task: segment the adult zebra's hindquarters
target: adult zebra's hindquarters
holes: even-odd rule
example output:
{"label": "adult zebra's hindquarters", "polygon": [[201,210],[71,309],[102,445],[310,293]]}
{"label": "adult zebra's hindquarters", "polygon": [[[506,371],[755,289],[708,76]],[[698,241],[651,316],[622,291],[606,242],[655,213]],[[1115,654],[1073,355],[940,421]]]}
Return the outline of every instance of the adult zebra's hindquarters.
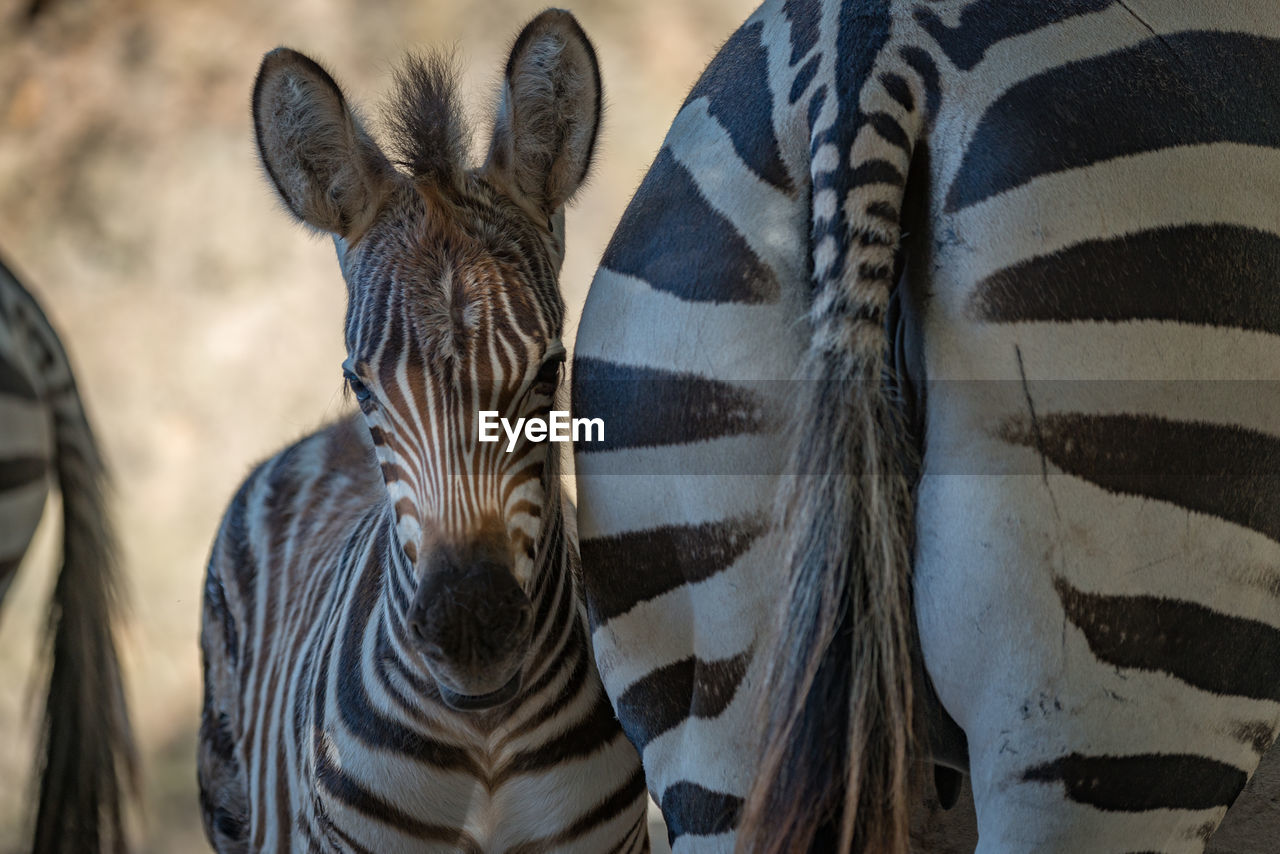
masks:
{"label": "adult zebra's hindquarters", "polygon": [[564,307],[556,282],[563,257],[563,207],[586,177],[598,127],[602,93],[593,49],[571,14],[550,9],[533,20],[514,42],[486,164],[466,169],[467,132],[445,61],[409,60],[389,116],[400,172],[366,131],[331,76],[311,59],[283,47],[265,56],[254,90],[255,131],[265,168],[286,206],[301,221],[333,236],[349,294],[344,375],[362,413],[305,438],[259,467],[233,500],[212,551],[204,601],[205,708],[201,732],[200,773],[206,831],[218,850],[312,850],[318,845],[377,851],[647,851],[646,796],[638,758],[617,724],[595,670],[575,586],[576,547],[567,534],[557,458],[547,443],[480,443],[477,414],[490,409],[511,417],[546,415],[560,380]]}
{"label": "adult zebra's hindquarters", "polygon": [[[911,588],[921,662],[944,709],[927,718],[951,764],[970,769],[985,854],[1151,851],[1196,854],[1277,734],[1280,533],[1275,508],[1277,318],[1280,22],[1267,2],[1005,3],[994,0],[766,0],[720,51],[689,95],[606,252],[588,298],[575,350],[575,414],[629,425],[606,444],[576,449],[585,583],[602,674],[681,852],[804,848],[795,824],[830,851],[837,804],[843,734],[876,746],[900,769],[902,721],[849,716],[852,694],[911,690],[910,668],[853,652],[868,610],[847,582],[898,585],[878,602],[898,612],[907,575],[899,556],[868,565],[869,539],[893,544],[906,512],[868,513],[857,495],[813,491],[799,525],[777,526],[776,499],[789,477],[836,487],[869,470],[896,479],[891,421],[879,417],[883,303],[893,281],[904,304],[894,356],[921,423]],[[785,724],[805,695],[803,757],[773,745],[773,766],[815,786],[761,780],[754,754],[758,693]],[[793,536],[809,549],[797,589],[818,607],[794,609],[780,688],[765,667]],[[776,414],[795,407],[786,382],[808,361],[801,380],[831,394],[801,414],[803,430],[787,431]],[[885,801],[860,811],[874,819],[905,806],[896,784]],[[796,436],[812,457],[787,460],[784,448]],[[834,661],[815,695],[803,678]],[[891,462],[868,466],[868,450]]]}

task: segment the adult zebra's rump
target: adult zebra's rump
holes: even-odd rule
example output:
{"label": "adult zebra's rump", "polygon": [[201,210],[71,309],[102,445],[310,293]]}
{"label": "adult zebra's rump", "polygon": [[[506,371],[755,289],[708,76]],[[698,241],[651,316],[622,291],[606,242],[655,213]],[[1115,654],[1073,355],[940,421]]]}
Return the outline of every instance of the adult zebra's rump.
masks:
{"label": "adult zebra's rump", "polygon": [[615,718],[596,672],[576,585],[576,556],[556,453],[525,438],[515,447],[479,441],[479,412],[545,418],[560,382],[564,309],[557,281],[564,251],[564,207],[585,178],[600,121],[600,78],[592,46],[571,14],[549,9],[525,27],[511,49],[487,162],[467,169],[467,136],[448,64],[437,58],[409,60],[390,117],[398,170],[361,124],[332,77],[311,59],[282,47],[265,56],[253,93],[259,152],[276,191],[295,217],[333,236],[349,294],[343,376],[361,411],[301,440],[259,466],[233,498],[214,544],[205,585],[202,633],[206,686],[198,768],[206,833],[219,851],[635,852],[648,851],[645,787],[638,757]]}
{"label": "adult zebra's rump", "polygon": [[[1199,851],[1271,742],[1280,720],[1277,481],[1277,248],[1280,244],[1280,22],[1266,3],[1057,2],[766,1],[720,51],[686,101],[600,265],[580,328],[574,372],[576,414],[620,425],[607,442],[578,448],[584,574],[602,676],[666,815],[677,850],[730,851],[741,824],[744,850],[903,849],[915,685],[933,688],[968,744],[938,709],[926,719],[954,764],[971,769],[984,852]],[[761,779],[756,780],[757,697],[771,717]],[[912,631],[918,631],[926,679],[911,680]]]}
{"label": "adult zebra's rump", "polygon": [[44,511],[51,478],[57,485],[62,501],[62,555],[48,621],[49,687],[44,709],[37,769],[40,775],[33,852],[74,852],[124,851],[124,805],[136,784],[136,764],[113,628],[121,604],[116,545],[106,504],[104,467],[61,343],[36,300],[0,262],[0,509],[0,600],[12,581]]}

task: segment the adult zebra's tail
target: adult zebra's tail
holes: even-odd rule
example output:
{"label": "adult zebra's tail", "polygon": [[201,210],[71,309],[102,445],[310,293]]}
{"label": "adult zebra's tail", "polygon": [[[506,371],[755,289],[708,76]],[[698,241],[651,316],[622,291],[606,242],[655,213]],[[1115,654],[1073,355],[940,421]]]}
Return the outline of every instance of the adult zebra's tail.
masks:
{"label": "adult zebra's tail", "polygon": [[[63,507],[62,562],[54,591],[47,631],[46,651],[51,660],[50,681],[42,722],[39,794],[33,850],[36,854],[125,851],[123,804],[127,794],[136,789],[137,767],[112,627],[120,602],[116,547],[104,501],[105,472],[95,441],[68,370],[66,385],[48,394],[54,423],[55,469]],[[65,360],[65,354],[56,352],[51,361]]]}
{"label": "adult zebra's tail", "polygon": [[907,851],[910,763],[916,730],[911,661],[912,616],[910,588],[911,498],[908,474],[911,451],[887,382],[885,316],[895,279],[905,178],[919,125],[916,102],[904,76],[880,66],[885,53],[870,49],[838,60],[860,72],[854,85],[839,88],[841,98],[853,101],[812,141],[814,298],[809,314],[813,333],[801,372],[803,388],[783,512],[790,591],[766,654],[763,718],[766,728],[760,773],[745,804],[739,831],[739,851],[766,854],[798,854],[816,849],[901,854]]}

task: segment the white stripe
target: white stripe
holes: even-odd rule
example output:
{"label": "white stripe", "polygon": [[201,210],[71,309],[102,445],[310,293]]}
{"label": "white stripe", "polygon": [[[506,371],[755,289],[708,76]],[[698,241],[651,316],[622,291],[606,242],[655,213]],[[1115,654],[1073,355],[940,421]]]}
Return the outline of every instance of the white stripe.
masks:
{"label": "white stripe", "polygon": [[1014,348],[1018,347],[1029,380],[1205,381],[1218,380],[1249,380],[1275,382],[1280,379],[1280,336],[1258,332],[1157,321],[1133,321],[1120,324],[1078,323],[957,324],[932,317],[925,334],[930,380],[989,380],[1022,381]]}
{"label": "white stripe", "polygon": [[[720,380],[789,379],[800,356],[803,341],[795,324],[802,315],[797,301],[804,295],[790,287],[782,304],[767,305],[691,303],[649,286],[645,281],[601,267],[592,285],[593,297],[586,305],[576,355],[611,360],[626,353],[626,364],[697,375]],[[654,334],[655,329],[664,330],[663,334]]]}
{"label": "white stripe", "polygon": [[712,476],[692,478],[680,475],[594,475],[586,471],[585,458],[579,457],[578,489],[580,497],[579,530],[583,539],[649,529],[674,523],[693,525],[755,515],[769,506],[776,484],[776,478],[764,476]]}
{"label": "white stripe", "polygon": [[760,179],[741,160],[727,131],[708,111],[709,100],[704,97],[691,102],[679,113],[664,143],[675,159],[689,170],[700,192],[710,206],[727,219],[761,261],[774,272],[781,281],[798,281],[804,277],[806,266],[805,251],[809,220],[807,208]]}
{"label": "white stripe", "polygon": [[[722,660],[741,654],[755,644],[759,627],[766,625],[777,599],[777,585],[768,581],[777,577],[777,537],[766,533],[729,567],[700,582],[688,584],[644,602],[605,623],[594,634],[595,653],[609,695],[616,698],[639,679],[658,669],[694,654],[705,660]],[[637,659],[636,650],[644,650],[643,660]]]}
{"label": "white stripe", "polygon": [[942,281],[940,298],[947,297],[947,282],[975,282],[998,270],[1028,258],[1049,254],[1084,240],[1104,238],[1140,230],[1191,223],[1226,223],[1280,233],[1280,209],[1271,201],[1280,197],[1280,150],[1232,143],[1174,147],[1110,160],[1081,168],[1045,175],[940,219],[932,230],[956,242],[940,243],[935,273]]}

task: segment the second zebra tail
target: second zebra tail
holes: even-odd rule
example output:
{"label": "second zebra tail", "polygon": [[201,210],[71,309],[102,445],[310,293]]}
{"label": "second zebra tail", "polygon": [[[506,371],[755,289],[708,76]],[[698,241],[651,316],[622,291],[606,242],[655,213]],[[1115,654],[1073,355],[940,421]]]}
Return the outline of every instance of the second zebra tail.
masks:
{"label": "second zebra tail", "polygon": [[34,854],[87,854],[126,851],[125,806],[129,796],[137,793],[138,769],[113,628],[122,602],[116,545],[106,504],[104,466],[69,371],[65,372],[67,386],[55,392],[50,401],[55,431],[55,471],[62,502],[62,563],[55,585],[47,630],[47,652],[50,658],[49,686],[42,723],[39,792],[33,847]]}

